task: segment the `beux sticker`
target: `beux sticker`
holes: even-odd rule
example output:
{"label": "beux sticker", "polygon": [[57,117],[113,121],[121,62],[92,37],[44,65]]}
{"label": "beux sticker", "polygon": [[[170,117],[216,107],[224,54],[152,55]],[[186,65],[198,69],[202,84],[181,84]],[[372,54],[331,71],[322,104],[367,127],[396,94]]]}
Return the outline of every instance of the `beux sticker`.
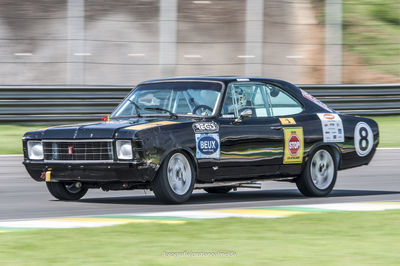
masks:
{"label": "beux sticker", "polygon": [[321,121],[322,128],[323,134],[323,141],[326,142],[344,142],[344,133],[342,120],[338,114],[330,113],[318,113],[318,116]]}
{"label": "beux sticker", "polygon": [[302,163],[303,159],[304,144],[303,129],[302,127],[289,127],[283,129],[284,131],[285,146],[284,153],[284,158],[283,163],[285,164],[289,164]]}
{"label": "beux sticker", "polygon": [[219,158],[220,156],[220,144],[219,135],[218,133],[208,134],[210,133],[205,133],[203,134],[195,134],[196,142],[196,158]]}

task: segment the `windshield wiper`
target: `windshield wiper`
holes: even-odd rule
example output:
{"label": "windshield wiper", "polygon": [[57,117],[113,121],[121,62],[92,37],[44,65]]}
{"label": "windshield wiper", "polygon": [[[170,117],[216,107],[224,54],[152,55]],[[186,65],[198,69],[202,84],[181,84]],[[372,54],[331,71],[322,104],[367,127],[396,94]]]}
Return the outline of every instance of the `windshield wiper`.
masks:
{"label": "windshield wiper", "polygon": [[169,110],[163,108],[157,107],[146,107],[148,108],[144,108],[144,110],[153,111],[162,111],[166,112],[170,114],[170,117],[177,119],[178,117],[178,115],[174,113]]}
{"label": "windshield wiper", "polygon": [[138,118],[139,117],[141,117],[140,111],[138,110],[141,110],[141,107],[133,101],[129,99],[127,99],[129,102],[133,104],[136,110]]}

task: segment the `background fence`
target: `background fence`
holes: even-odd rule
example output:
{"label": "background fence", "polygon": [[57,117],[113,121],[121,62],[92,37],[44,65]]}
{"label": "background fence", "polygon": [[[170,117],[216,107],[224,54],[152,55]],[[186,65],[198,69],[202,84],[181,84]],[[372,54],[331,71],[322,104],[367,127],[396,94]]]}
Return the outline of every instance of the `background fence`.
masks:
{"label": "background fence", "polygon": [[[119,102],[129,93],[133,86],[0,86],[0,123],[37,123],[48,124],[63,123],[73,121],[83,121],[100,120],[101,117],[112,112]],[[299,86],[336,110],[346,114],[367,115],[375,115],[400,114],[400,84],[389,84],[360,85],[301,85]]]}

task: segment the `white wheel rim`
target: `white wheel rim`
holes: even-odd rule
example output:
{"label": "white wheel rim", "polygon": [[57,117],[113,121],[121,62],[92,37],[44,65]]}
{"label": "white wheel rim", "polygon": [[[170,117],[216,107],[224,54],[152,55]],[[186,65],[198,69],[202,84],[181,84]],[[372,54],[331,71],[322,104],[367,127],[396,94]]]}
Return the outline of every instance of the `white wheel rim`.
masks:
{"label": "white wheel rim", "polygon": [[334,162],[331,155],[328,151],[324,150],[320,150],[315,153],[313,157],[311,162],[310,169],[311,177],[312,181],[317,188],[322,190],[328,188],[331,184],[333,180],[334,176]]}
{"label": "white wheel rim", "polygon": [[191,167],[187,159],[184,155],[180,153],[176,153],[170,158],[168,163],[167,172],[168,182],[171,188],[175,193],[179,195],[183,195],[189,190],[192,180],[192,174]]}

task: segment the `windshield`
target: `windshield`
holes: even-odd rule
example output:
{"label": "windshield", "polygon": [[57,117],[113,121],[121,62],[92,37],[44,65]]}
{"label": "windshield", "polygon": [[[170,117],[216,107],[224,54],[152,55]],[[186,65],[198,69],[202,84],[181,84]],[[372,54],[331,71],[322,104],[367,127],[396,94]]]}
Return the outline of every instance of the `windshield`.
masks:
{"label": "windshield", "polygon": [[190,81],[186,82],[170,82],[158,83],[139,85],[117,108],[112,115],[112,117],[159,115],[181,115],[210,116],[215,114],[218,102],[221,94],[222,84],[215,82],[197,82]]}

